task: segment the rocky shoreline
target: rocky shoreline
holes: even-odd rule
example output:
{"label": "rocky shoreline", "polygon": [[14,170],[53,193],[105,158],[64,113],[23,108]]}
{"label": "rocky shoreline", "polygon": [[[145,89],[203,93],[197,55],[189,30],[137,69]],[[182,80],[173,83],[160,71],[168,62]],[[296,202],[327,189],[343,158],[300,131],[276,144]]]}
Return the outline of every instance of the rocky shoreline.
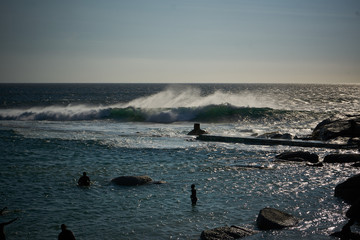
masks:
{"label": "rocky shoreline", "polygon": [[[340,143],[353,146],[360,151],[360,115],[355,116],[347,116],[337,119],[327,119],[318,124],[311,135],[302,138],[294,137],[289,134],[266,134],[260,137],[264,138],[287,139],[316,140],[321,141],[325,141],[329,143]],[[335,187],[334,196],[339,198],[351,205],[345,216],[350,219],[348,224],[345,225],[341,231],[330,235],[342,239],[360,239],[360,234],[351,232],[350,228],[354,221],[360,222],[360,173],[351,177],[344,182],[340,183]],[[276,161],[300,162],[305,163],[309,166],[323,167],[324,164],[345,163],[353,163],[352,167],[360,167],[360,154],[350,153],[352,154],[327,154],[322,161],[316,153],[300,151],[295,152],[285,152],[275,156]],[[289,214],[276,209],[268,208],[261,209],[257,218],[256,222],[259,230],[281,229],[294,226],[299,222],[297,218]],[[260,231],[236,226],[224,226],[213,229],[205,230],[201,233],[200,239],[203,240],[237,239],[256,234]]]}

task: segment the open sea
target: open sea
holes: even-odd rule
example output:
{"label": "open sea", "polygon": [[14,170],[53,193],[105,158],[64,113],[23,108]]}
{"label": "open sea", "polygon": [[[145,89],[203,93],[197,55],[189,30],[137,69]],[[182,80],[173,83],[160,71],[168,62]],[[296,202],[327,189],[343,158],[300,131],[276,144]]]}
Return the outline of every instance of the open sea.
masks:
{"label": "open sea", "polygon": [[[328,164],[321,168],[310,167],[303,164],[274,162],[275,155],[287,151],[309,151],[318,154],[321,160],[328,153],[356,151],[280,146],[258,146],[230,143],[202,142],[186,134],[193,129],[193,123],[200,123],[203,129],[214,135],[247,136],[277,131],[298,136],[310,134],[316,125],[326,118],[348,114],[360,114],[360,85],[226,84],[12,84],[0,84],[0,208],[9,207],[0,218],[0,223],[19,217],[17,221],[5,227],[7,240],[40,240],[57,239],[61,224],[65,223],[78,240],[167,239],[199,239],[202,230],[223,226],[238,225],[256,230],[256,217],[263,207],[273,207],[291,214],[300,219],[298,226],[282,230],[263,231],[246,239],[333,239],[329,234],[340,229],[347,221],[345,213],[349,206],[340,199],[333,197],[335,185],[360,171],[347,164]],[[111,179],[123,175],[148,175],[154,180],[163,180],[166,184],[129,187],[118,186],[110,183]],[[90,187],[77,187],[77,180],[85,170],[93,183]],[[197,206],[190,205],[191,183],[196,185],[198,200]],[[360,233],[360,225],[355,225],[351,229]]]}

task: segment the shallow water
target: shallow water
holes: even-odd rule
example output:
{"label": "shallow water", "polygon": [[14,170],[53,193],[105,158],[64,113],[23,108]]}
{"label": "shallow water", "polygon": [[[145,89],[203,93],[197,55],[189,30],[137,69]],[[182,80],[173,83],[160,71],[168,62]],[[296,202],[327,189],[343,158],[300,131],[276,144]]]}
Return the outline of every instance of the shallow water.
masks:
{"label": "shallow water", "polygon": [[[256,146],[237,144],[201,142],[185,134],[192,129],[193,122],[188,121],[165,123],[121,121],[107,118],[102,119],[54,121],[50,120],[0,120],[0,127],[0,208],[6,206],[10,209],[0,220],[6,221],[19,216],[19,220],[6,227],[7,238],[12,240],[57,238],[62,223],[66,223],[78,239],[198,239],[202,230],[227,225],[238,225],[256,229],[256,217],[263,207],[274,207],[292,214],[301,220],[296,227],[279,231],[264,231],[247,239],[330,239],[329,234],[340,229],[347,220],[344,215],[349,206],[333,195],[336,184],[357,173],[357,169],[345,164],[330,164],[320,168],[309,167],[303,164],[274,162],[274,155],[289,150],[303,150],[317,153],[322,158],[334,150],[279,146]],[[328,113],[320,107],[317,111],[305,112],[299,119],[292,114],[279,119],[260,117],[229,122],[203,122],[200,126],[212,133],[241,136],[278,130],[295,134],[308,134],[318,121]],[[123,175],[148,175],[155,180],[164,180],[166,184],[131,187],[116,186],[110,183],[110,179]],[[77,187],[77,181],[83,171],[87,172],[93,182],[90,188]],[[190,200],[190,186],[196,184],[198,204],[193,207]],[[315,95],[313,99],[306,100],[311,106],[320,97],[306,88],[301,88],[301,95]],[[338,99],[337,112],[354,112],[354,105],[343,109],[342,100]],[[292,110],[305,110],[295,101],[279,109]],[[275,98],[279,92],[291,92],[292,85],[287,90],[281,85],[278,90],[270,89]],[[249,93],[264,92],[263,88],[248,88]],[[356,103],[359,98],[354,96],[349,101]],[[359,226],[354,226],[352,231],[360,231]],[[14,104],[13,109],[18,109],[18,103]],[[161,91],[157,87],[154,92]],[[134,97],[128,102],[138,99]]]}

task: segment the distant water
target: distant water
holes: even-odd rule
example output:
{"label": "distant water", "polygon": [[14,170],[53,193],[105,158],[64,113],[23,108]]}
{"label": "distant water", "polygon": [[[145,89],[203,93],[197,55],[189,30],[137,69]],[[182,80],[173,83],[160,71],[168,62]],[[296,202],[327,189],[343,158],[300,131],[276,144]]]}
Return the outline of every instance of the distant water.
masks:
{"label": "distant water", "polygon": [[[292,214],[302,220],[296,227],[280,231],[264,231],[247,239],[333,239],[327,236],[338,229],[347,221],[343,214],[349,206],[333,196],[334,186],[359,171],[346,164],[327,165],[322,168],[311,168],[301,164],[273,163],[274,155],[289,150],[304,150],[318,153],[321,159],[334,150],[279,146],[254,146],[238,144],[200,142],[186,135],[193,127],[193,122],[200,122],[202,128],[213,134],[244,136],[276,131],[302,136],[310,133],[317,123],[329,117],[360,114],[360,85],[212,84],[169,85],[157,84],[0,84],[0,208],[7,206],[10,210],[0,218],[1,223],[19,216],[19,220],[5,228],[9,240],[38,239],[56,239],[62,223],[66,223],[78,239],[198,239],[202,230],[227,225],[238,225],[256,229],[255,221],[259,211],[265,207],[274,207]],[[110,184],[110,179],[123,175],[148,175],[155,180],[164,180],[167,184],[132,187],[121,187]],[[93,181],[90,188],[77,188],[77,180],[85,170]],[[195,183],[199,200],[195,208],[190,205],[190,185]],[[244,168],[248,165],[265,168]],[[359,225],[352,229],[360,232]]]}

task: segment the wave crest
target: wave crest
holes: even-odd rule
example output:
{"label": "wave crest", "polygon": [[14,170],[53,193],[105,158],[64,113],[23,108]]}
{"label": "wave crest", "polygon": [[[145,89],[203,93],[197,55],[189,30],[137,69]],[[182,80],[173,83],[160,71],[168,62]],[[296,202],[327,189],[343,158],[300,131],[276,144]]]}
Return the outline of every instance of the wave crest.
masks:
{"label": "wave crest", "polygon": [[4,110],[0,110],[0,120],[8,120],[37,121],[41,120],[56,121],[70,121],[93,120],[109,119],[126,122],[143,122],[166,123],[190,121],[213,122],[231,122],[243,120],[258,120],[271,118],[275,120],[281,118],[292,111],[278,110],[270,108],[236,107],[230,104],[221,104],[219,105],[209,105],[198,107],[157,108],[113,107],[93,107],[81,105],[76,106],[35,108],[24,110],[16,109]]}

